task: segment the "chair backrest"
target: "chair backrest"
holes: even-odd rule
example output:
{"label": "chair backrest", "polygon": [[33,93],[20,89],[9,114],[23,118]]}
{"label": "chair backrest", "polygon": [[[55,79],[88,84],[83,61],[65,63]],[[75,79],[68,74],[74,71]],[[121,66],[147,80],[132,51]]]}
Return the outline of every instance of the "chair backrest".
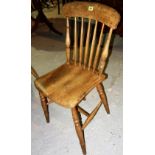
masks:
{"label": "chair backrest", "polygon": [[[67,63],[69,64],[73,62],[76,65],[80,65],[84,67],[84,69],[92,70],[95,71],[99,72],[100,76],[103,73],[108,55],[109,46],[113,30],[116,29],[118,24],[120,20],[120,16],[118,12],[112,8],[108,6],[101,4],[93,2],[69,2],[71,3],[66,3],[63,8],[63,15],[67,18],[66,21],[66,53]],[[73,57],[71,54],[70,45],[71,41],[70,36],[70,28],[69,19],[72,19],[70,18],[74,19],[74,44]],[[103,38],[103,34],[104,28],[105,26],[109,28],[109,30],[103,46],[103,50],[101,52],[101,46]],[[84,21],[87,20],[88,22],[86,38],[84,41]],[[91,26],[92,22],[93,24],[95,23],[93,35],[92,34],[91,46],[90,43],[90,34]],[[99,38],[98,40],[96,39],[98,23],[102,24],[100,32]],[[77,27],[77,20],[81,19],[81,23],[80,32],[78,32]],[[83,48],[84,44],[85,41],[85,48]],[[79,50],[78,47],[78,43],[79,45]],[[77,38],[79,37],[80,39]]]}

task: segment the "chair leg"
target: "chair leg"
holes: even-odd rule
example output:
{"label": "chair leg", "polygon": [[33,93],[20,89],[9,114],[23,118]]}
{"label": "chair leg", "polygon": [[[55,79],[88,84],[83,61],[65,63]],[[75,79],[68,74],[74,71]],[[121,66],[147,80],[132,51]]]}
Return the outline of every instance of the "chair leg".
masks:
{"label": "chair leg", "polygon": [[42,109],[43,109],[46,120],[47,123],[49,123],[49,112],[47,103],[47,99],[40,91],[39,93],[41,101]]}
{"label": "chair leg", "polygon": [[76,107],[72,108],[71,112],[72,110],[72,115],[75,127],[77,135],[79,139],[80,144],[82,149],[83,155],[86,155],[86,148],[84,135],[84,131],[82,130],[81,119],[80,113],[78,112],[77,107]]}
{"label": "chair leg", "polygon": [[110,115],[110,111],[109,106],[107,100],[106,94],[102,83],[101,83],[96,86],[96,87],[100,97],[104,105],[105,109],[108,115],[109,113]]}

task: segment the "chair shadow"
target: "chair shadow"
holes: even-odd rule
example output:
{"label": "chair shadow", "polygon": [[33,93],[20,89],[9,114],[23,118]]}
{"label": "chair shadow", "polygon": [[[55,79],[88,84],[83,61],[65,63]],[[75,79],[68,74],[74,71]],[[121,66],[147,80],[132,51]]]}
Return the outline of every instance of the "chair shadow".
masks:
{"label": "chair shadow", "polygon": [[31,34],[31,46],[32,46],[39,50],[44,50],[49,52],[56,51],[60,52],[65,51],[65,23],[65,19],[56,19],[58,18],[50,20],[53,24],[54,27],[59,31],[63,33],[63,35],[59,35],[54,33],[55,32],[50,31],[48,27],[44,24],[39,24],[38,29],[37,27],[36,31]]}

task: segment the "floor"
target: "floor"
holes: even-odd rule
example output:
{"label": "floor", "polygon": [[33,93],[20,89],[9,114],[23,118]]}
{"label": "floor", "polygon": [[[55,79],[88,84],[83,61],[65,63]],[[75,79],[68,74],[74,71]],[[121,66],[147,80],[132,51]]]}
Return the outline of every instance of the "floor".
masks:
{"label": "floor", "polygon": [[[116,35],[115,39],[112,52],[106,72],[109,76],[107,80],[103,83],[106,91],[111,112],[108,116],[102,106],[99,111],[93,120],[88,126],[85,130],[85,135],[87,151],[87,155],[123,155],[123,139],[122,135],[123,109],[123,69],[123,39]],[[31,88],[32,96],[32,133],[32,155],[82,155],[82,154],[78,139],[75,132],[70,110],[69,109],[65,109],[56,104],[52,104],[49,106],[50,116],[50,122],[48,125],[45,121],[44,116],[42,111],[38,94],[33,84],[34,79],[32,76],[32,90]],[[59,36],[49,31],[45,24],[40,24],[36,32],[32,34],[32,65],[37,71],[41,75],[55,68],[65,62],[65,35]],[[81,106],[88,110],[90,112],[96,105],[99,99],[99,97],[95,89],[88,95],[86,101],[81,102]],[[65,29],[62,25],[65,25],[64,21],[57,18],[53,18],[52,21],[56,28],[64,33]],[[86,119],[82,116],[83,121]]]}

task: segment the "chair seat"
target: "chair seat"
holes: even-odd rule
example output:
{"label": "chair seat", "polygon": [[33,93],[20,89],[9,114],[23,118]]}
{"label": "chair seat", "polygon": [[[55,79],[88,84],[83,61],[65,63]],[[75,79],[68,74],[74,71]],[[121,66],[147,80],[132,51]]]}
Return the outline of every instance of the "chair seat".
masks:
{"label": "chair seat", "polygon": [[47,74],[40,77],[41,78],[36,79],[35,84],[38,89],[47,97],[51,100],[60,105],[68,108],[72,108],[76,106],[95,86],[101,82],[107,77],[104,75],[99,76],[97,73],[93,73],[92,71],[88,71],[87,69],[83,69],[83,68],[77,65],[72,65],[64,64],[51,72],[47,73]]}

